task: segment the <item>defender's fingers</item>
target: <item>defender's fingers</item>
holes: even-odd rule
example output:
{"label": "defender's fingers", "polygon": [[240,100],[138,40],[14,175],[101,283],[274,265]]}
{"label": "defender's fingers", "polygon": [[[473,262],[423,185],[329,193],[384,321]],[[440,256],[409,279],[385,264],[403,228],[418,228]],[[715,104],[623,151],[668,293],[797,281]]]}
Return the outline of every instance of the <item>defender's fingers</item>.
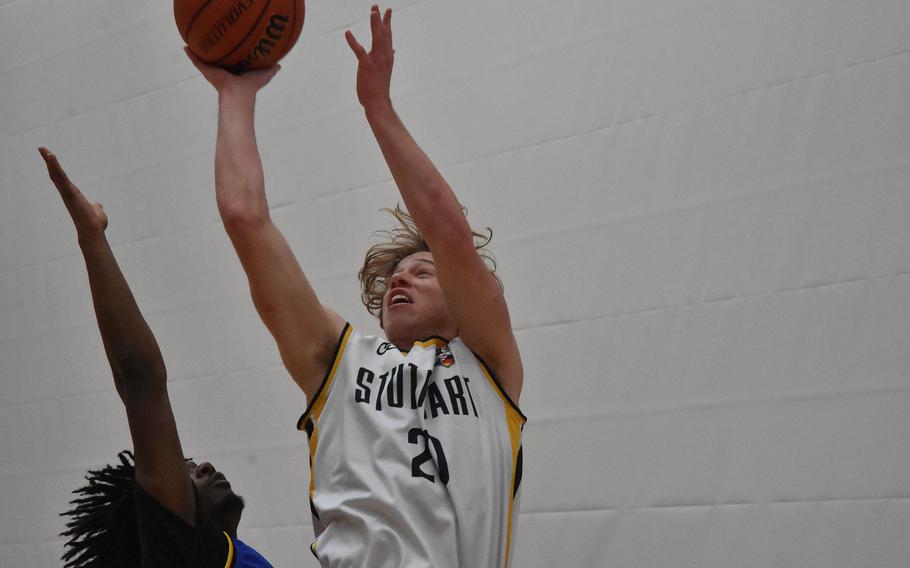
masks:
{"label": "defender's fingers", "polygon": [[361,60],[368,55],[363,47],[356,39],[352,32],[349,30],[345,32],[345,38],[348,44],[354,53],[358,60]]}
{"label": "defender's fingers", "polygon": [[50,178],[61,193],[65,191],[72,192],[75,187],[69,179],[59,162],[56,156],[46,148],[42,147],[38,149],[44,159],[47,167]]}

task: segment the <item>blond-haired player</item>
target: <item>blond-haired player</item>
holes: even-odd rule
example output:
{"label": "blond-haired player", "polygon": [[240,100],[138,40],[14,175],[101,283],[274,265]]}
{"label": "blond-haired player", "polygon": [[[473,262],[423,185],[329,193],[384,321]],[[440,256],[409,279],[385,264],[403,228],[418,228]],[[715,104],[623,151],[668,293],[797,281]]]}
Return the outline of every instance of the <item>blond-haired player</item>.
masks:
{"label": "blond-haired player", "polygon": [[367,336],[353,329],[340,315],[320,302],[284,238],[270,219],[253,122],[256,93],[273,77],[277,69],[234,75],[193,61],[219,94],[219,126],[216,150],[216,196],[221,217],[247,275],[254,304],[275,339],[288,372],[308,397],[308,406],[297,426],[308,433],[311,458],[310,494],[316,539],[310,547],[323,566],[418,567],[507,567],[514,538],[521,478],[521,432],[525,418],[516,406],[522,387],[523,369],[501,286],[477,249],[486,242],[470,228],[455,194],[409,133],[394,110],[389,92],[393,59],[391,11],[371,7],[372,44],[368,52],[348,30],[345,37],[357,60],[356,93],[410,215],[396,209],[394,214],[400,226],[387,234],[388,241],[372,248],[361,271],[364,304],[379,318],[386,337]]}

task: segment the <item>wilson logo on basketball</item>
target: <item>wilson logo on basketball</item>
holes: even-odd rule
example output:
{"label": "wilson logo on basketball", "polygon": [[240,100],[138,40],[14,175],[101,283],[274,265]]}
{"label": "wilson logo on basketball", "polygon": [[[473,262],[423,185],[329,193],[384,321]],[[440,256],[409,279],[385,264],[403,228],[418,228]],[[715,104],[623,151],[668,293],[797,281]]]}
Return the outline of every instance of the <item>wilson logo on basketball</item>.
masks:
{"label": "wilson logo on basketball", "polygon": [[174,12],[178,30],[192,52],[206,64],[223,68],[236,73],[252,69],[264,69],[273,66],[293,47],[300,35],[304,23],[305,5],[303,0],[174,0]]}
{"label": "wilson logo on basketball", "polygon": [[277,43],[282,39],[286,30],[289,19],[287,15],[281,14],[275,14],[270,18],[269,23],[264,32],[247,56],[235,66],[235,70],[239,72],[247,69],[254,65],[257,59],[268,57]]}

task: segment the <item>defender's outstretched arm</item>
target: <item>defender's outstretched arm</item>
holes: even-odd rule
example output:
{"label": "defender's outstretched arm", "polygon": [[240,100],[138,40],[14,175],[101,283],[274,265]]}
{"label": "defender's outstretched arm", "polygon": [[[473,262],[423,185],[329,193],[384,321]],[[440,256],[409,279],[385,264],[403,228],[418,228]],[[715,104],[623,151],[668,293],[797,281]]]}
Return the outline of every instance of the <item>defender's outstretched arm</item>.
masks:
{"label": "defender's outstretched arm", "polygon": [[204,76],[218,91],[219,115],[215,165],[216,200],[222,220],[248,278],[252,299],[261,318],[276,340],[283,361],[292,377],[310,400],[317,391],[345,322],[336,313],[321,304],[284,237],[271,220],[264,185],[264,177],[254,129],[254,112],[257,92],[271,80],[279,68],[246,72],[238,76],[221,69],[207,65],[187,51],[189,57]]}
{"label": "defender's outstretched arm", "polygon": [[189,523],[194,524],[195,501],[167,392],[165,367],[157,342],[139,309],[106,238],[107,217],[100,204],[90,202],[69,179],[53,153],[42,146],[39,150],[46,163],[50,177],[59,192],[76,228],[78,240],[86,265],[95,313],[118,393],[126,409],[134,450],[137,482],[163,505]]}
{"label": "defender's outstretched arm", "polygon": [[474,247],[472,232],[454,192],[431,161],[410,134],[392,106],[389,90],[394,59],[390,8],[382,16],[378,6],[373,5],[370,16],[372,43],[369,53],[348,30],[345,37],[357,59],[357,94],[372,130],[408,210],[430,247],[443,294],[459,328],[459,334],[468,346],[488,363],[513,400],[518,401],[523,379],[523,373],[518,347],[513,334],[507,306],[501,290]]}

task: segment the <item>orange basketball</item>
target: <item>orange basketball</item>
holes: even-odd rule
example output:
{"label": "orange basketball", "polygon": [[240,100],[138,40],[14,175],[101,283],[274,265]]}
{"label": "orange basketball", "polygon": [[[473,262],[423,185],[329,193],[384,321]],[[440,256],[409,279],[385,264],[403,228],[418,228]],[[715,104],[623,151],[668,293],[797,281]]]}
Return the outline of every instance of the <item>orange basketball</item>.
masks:
{"label": "orange basketball", "polygon": [[270,67],[288,53],[298,39],[304,23],[304,0],[174,0],[174,12],[178,31],[192,52],[206,63],[227,69],[237,73],[250,69]]}

